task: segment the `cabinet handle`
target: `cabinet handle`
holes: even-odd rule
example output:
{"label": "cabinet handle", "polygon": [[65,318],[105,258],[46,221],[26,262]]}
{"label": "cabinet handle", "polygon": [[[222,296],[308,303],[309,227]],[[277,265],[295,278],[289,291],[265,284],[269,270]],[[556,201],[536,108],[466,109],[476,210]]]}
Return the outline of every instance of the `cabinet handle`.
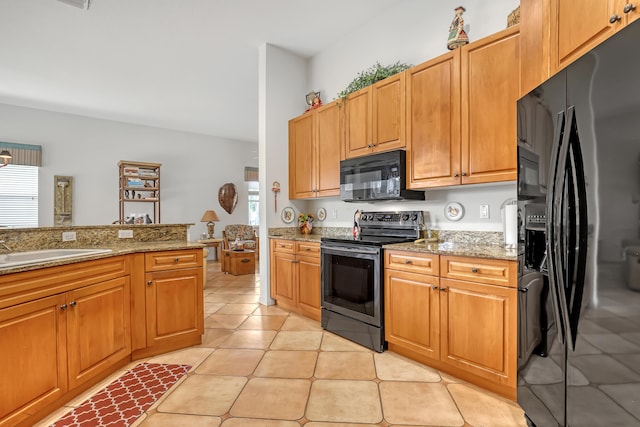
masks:
{"label": "cabinet handle", "polygon": [[309,248],[304,249],[307,251],[308,251],[312,250]]}
{"label": "cabinet handle", "polygon": [[432,288],[433,290],[437,290],[440,288],[436,285],[433,285]]}
{"label": "cabinet handle", "polygon": [[455,172],[453,176],[455,177],[459,177],[459,173],[456,172],[456,174]]}
{"label": "cabinet handle", "polygon": [[405,260],[405,264],[410,264],[413,262],[411,260],[407,259]]}
{"label": "cabinet handle", "polygon": [[368,143],[367,148],[372,148],[372,146],[373,145],[369,144]]}
{"label": "cabinet handle", "polygon": [[373,142],[372,147],[376,147],[376,144],[374,143]]}
{"label": "cabinet handle", "polygon": [[462,176],[467,176],[467,173],[466,172],[462,172]]}
{"label": "cabinet handle", "polygon": [[150,286],[152,286],[153,282],[154,281],[150,280],[148,282],[147,280],[147,285]]}
{"label": "cabinet handle", "polygon": [[614,14],[610,17],[609,21],[612,25],[613,24],[621,20],[621,16],[617,15],[618,14]]}
{"label": "cabinet handle", "polygon": [[474,266],[471,270],[471,272],[476,273],[478,273],[479,269],[475,267]]}
{"label": "cabinet handle", "polygon": [[438,289],[442,292],[446,291],[446,288],[445,287],[441,287]]}
{"label": "cabinet handle", "polygon": [[75,307],[77,305],[76,301],[71,301],[69,304],[70,307]]}
{"label": "cabinet handle", "polygon": [[242,263],[246,263],[250,262],[250,260],[246,258],[245,258],[241,260]]}
{"label": "cabinet handle", "polygon": [[180,259],[178,258],[180,257],[175,257],[174,260],[174,262],[178,263]]}
{"label": "cabinet handle", "polygon": [[625,14],[629,14],[628,13],[635,10],[636,8],[635,4],[629,3],[625,5],[623,10]]}
{"label": "cabinet handle", "polygon": [[60,307],[61,310],[66,310],[68,306],[66,305],[68,304],[62,304]]}

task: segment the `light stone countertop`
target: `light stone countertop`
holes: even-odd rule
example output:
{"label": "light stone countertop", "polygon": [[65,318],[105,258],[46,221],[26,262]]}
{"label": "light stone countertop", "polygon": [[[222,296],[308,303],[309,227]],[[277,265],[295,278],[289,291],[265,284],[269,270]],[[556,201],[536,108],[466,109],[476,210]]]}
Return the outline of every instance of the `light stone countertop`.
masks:
{"label": "light stone countertop", "polygon": [[37,263],[25,265],[21,265],[4,268],[0,267],[0,275],[22,272],[44,268],[81,262],[140,252],[150,252],[174,250],[204,248],[204,244],[190,242],[186,241],[156,241],[142,242],[112,243],[96,246],[82,246],[83,249],[111,249],[111,252],[94,254],[63,259],[53,260]]}
{"label": "light stone countertop", "polygon": [[416,243],[411,242],[407,243],[401,243],[386,245],[382,248],[388,249],[445,255],[454,256],[475,257],[493,259],[498,259],[512,261],[517,261],[518,257],[518,253],[517,249],[508,249],[500,245],[485,245],[474,243],[455,243],[451,242],[431,243]]}

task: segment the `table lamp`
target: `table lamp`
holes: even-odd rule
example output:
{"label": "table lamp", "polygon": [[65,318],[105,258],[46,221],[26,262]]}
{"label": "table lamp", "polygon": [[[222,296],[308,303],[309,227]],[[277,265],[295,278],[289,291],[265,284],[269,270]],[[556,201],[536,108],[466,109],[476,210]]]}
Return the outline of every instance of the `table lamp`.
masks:
{"label": "table lamp", "polygon": [[214,237],[214,231],[215,221],[220,221],[219,217],[218,216],[215,211],[211,210],[207,210],[204,214],[201,220],[201,222],[205,222],[207,223],[208,235],[208,239],[213,239]]}

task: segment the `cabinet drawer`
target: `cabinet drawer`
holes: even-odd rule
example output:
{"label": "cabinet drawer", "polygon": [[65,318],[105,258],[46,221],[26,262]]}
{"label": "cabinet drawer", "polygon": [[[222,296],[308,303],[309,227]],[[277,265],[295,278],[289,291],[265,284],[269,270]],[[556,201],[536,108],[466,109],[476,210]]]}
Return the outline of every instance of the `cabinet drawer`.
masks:
{"label": "cabinet drawer", "polygon": [[285,240],[278,239],[274,240],[274,252],[289,253],[294,253],[294,241],[290,240]]}
{"label": "cabinet drawer", "polygon": [[439,276],[439,255],[407,251],[403,251],[385,250],[385,268],[389,269],[412,272],[431,275]]}
{"label": "cabinet drawer", "polygon": [[195,249],[191,250],[168,251],[145,253],[145,271],[157,271],[170,270],[202,266],[202,249]]}
{"label": "cabinet drawer", "polygon": [[442,256],[440,260],[440,273],[441,277],[457,279],[475,282],[505,286],[512,287],[517,287],[517,262],[513,261],[489,259],[465,257]]}
{"label": "cabinet drawer", "polygon": [[318,255],[319,257],[320,251],[320,247],[319,243],[311,242],[305,242],[295,241],[295,251],[297,255],[311,256]]}

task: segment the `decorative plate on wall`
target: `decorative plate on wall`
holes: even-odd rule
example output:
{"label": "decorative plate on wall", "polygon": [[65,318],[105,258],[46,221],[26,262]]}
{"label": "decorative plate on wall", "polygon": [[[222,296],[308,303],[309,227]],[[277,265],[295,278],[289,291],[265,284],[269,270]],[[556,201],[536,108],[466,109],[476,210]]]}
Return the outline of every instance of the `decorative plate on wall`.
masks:
{"label": "decorative plate on wall", "polygon": [[450,202],[445,206],[444,213],[446,218],[451,221],[457,221],[461,219],[464,215],[464,208],[460,203],[456,202]]}
{"label": "decorative plate on wall", "polygon": [[325,208],[319,208],[317,212],[316,217],[319,221],[324,221],[326,218],[326,212]]}
{"label": "decorative plate on wall", "polygon": [[293,222],[295,215],[293,208],[289,207],[284,207],[281,213],[281,218],[283,222],[288,224]]}

